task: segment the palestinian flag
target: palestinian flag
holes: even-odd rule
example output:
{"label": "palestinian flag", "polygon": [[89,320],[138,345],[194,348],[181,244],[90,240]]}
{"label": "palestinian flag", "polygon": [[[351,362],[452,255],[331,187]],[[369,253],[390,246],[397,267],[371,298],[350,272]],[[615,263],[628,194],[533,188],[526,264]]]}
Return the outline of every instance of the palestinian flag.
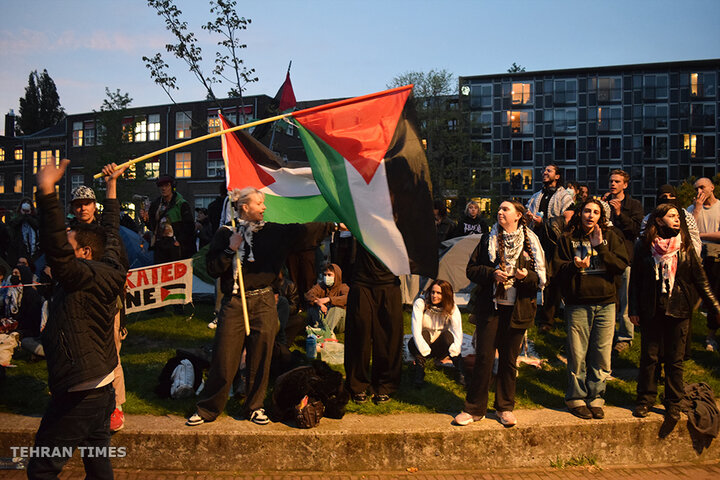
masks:
{"label": "palestinian flag", "polygon": [[181,300],[185,303],[184,301],[186,297],[185,292],[186,285],[183,283],[178,284],[164,285],[160,287],[160,298],[161,302],[169,302],[172,300]]}
{"label": "palestinian flag", "polygon": [[[264,193],[266,206],[265,220],[278,223],[302,223],[314,221],[337,221],[337,217],[332,212],[323,198],[313,178],[311,168],[282,168],[271,151],[257,140],[242,130],[222,135],[222,153],[226,168],[226,180],[228,190],[254,187]],[[221,114],[222,129],[232,128],[234,126]]]}
{"label": "palestinian flag", "polygon": [[409,110],[408,100],[412,89],[411,85],[295,112],[291,116],[299,130],[317,184],[330,207],[347,226],[358,240],[396,275],[415,273],[435,279],[438,266],[437,240],[433,213],[430,174],[425,153],[416,129],[409,119],[414,117]]}
{"label": "palestinian flag", "polygon": [[[290,67],[288,67],[286,78],[273,99],[267,106],[260,118],[266,118],[277,115],[280,113],[288,111],[294,108],[297,104],[294,92],[289,75]],[[274,122],[259,125],[254,128],[252,134],[253,138],[262,139],[269,132]]]}

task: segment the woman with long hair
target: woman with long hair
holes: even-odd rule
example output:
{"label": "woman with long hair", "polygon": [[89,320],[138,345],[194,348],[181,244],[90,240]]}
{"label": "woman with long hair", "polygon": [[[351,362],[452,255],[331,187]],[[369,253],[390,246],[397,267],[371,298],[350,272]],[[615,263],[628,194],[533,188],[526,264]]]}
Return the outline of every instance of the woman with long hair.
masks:
{"label": "woman with long hair", "polygon": [[638,417],[646,417],[657,396],[656,366],[662,361],[665,368],[665,420],[673,426],[680,418],[680,400],[684,398],[683,359],[691,315],[699,294],[716,313],[720,313],[720,307],[709,285],[708,281],[686,229],[681,229],[680,212],[674,204],[665,203],[658,206],[648,218],[647,227],[636,244],[631,272],[629,294],[629,313],[631,321],[641,328],[641,351],[637,392],[637,402],[633,414]]}
{"label": "woman with long hair", "polygon": [[615,324],[616,280],[624,271],[628,264],[628,256],[623,239],[610,228],[603,203],[596,199],[589,199],[582,203],[559,239],[553,261],[553,268],[565,302],[565,320],[567,332],[567,360],[568,384],[565,395],[565,402],[571,414],[583,419],[604,418],[603,405],[607,379],[611,372],[611,353]]}
{"label": "woman with long hair", "polygon": [[457,370],[458,383],[465,384],[461,351],[463,335],[460,312],[454,301],[454,292],[451,284],[444,280],[438,279],[433,281],[423,295],[419,296],[413,304],[411,325],[412,337],[408,342],[408,348],[414,359],[412,378],[414,386],[420,388],[424,385],[425,365],[428,358],[442,359],[449,356]]}
{"label": "woman with long hair", "polygon": [[542,288],[546,281],[544,252],[536,235],[524,223],[525,208],[514,199],[501,202],[495,224],[488,235],[483,236],[470,258],[466,271],[467,278],[477,284],[474,313],[476,318],[476,357],[463,411],[454,418],[455,424],[463,426],[482,419],[486,414],[493,366],[496,349],[499,356],[494,407],[500,423],[507,427],[514,426],[517,422],[514,413],[517,367],[516,363],[526,329],[532,325],[537,309],[536,301],[538,289]]}

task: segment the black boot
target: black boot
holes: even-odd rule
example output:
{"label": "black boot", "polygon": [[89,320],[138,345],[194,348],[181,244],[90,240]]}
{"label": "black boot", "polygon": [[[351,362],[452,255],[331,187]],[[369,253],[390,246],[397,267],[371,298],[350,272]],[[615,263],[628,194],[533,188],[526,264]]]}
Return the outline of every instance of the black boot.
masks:
{"label": "black boot", "polygon": [[452,361],[457,373],[457,383],[463,386],[466,386],[465,371],[463,357],[459,355],[455,357],[451,357]]}
{"label": "black boot", "polygon": [[418,355],[415,359],[414,363],[412,367],[412,383],[415,388],[421,388],[424,386],[425,368],[425,358]]}

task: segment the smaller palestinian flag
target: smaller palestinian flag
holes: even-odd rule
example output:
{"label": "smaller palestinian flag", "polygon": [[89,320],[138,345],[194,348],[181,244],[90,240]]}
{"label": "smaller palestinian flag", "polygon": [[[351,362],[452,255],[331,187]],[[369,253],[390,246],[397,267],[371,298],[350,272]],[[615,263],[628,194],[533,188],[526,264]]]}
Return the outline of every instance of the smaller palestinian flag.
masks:
{"label": "smaller palestinian flag", "polygon": [[160,296],[161,302],[169,302],[175,300],[182,300],[182,303],[186,303],[184,301],[186,297],[185,293],[186,283],[177,284],[165,285],[160,287]]}
{"label": "smaller palestinian flag", "polygon": [[[264,216],[266,221],[281,223],[302,223],[316,221],[337,221],[337,216],[333,213],[320,193],[309,167],[299,168],[290,168],[280,167],[273,152],[243,130],[222,134],[222,153],[226,167],[227,190],[255,187],[264,193],[267,209]],[[222,129],[228,129],[234,126],[221,114]]]}
{"label": "smaller palestinian flag", "polygon": [[[286,78],[273,99],[267,106],[260,118],[266,118],[286,112],[296,107],[297,102],[294,93],[289,74],[290,70],[290,65],[286,74]],[[265,137],[275,122],[258,125],[252,130],[252,136],[257,139],[261,139]]]}
{"label": "smaller palestinian flag", "polygon": [[435,279],[438,266],[437,238],[432,205],[431,183],[428,164],[418,133],[411,120],[413,114],[407,101],[411,94],[412,84],[387,91],[337,102],[292,113],[292,117],[299,130],[317,185],[331,208],[359,241],[396,275],[415,273]]}

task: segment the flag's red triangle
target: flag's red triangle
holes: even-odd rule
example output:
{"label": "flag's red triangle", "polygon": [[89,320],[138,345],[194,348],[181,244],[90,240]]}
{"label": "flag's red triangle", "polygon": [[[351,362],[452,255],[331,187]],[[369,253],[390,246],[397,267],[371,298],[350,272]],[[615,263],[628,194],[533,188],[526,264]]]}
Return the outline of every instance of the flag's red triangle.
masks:
{"label": "flag's red triangle", "polygon": [[170,293],[170,291],[163,287],[160,288],[161,297],[161,301],[164,301],[166,298]]}
{"label": "flag's red triangle", "polygon": [[295,112],[293,115],[301,125],[311,131],[351,163],[369,184],[385,155],[394,135],[399,119],[411,91],[411,87],[398,89],[358,98],[357,101],[340,102],[337,104]]}
{"label": "flag's red triangle", "polygon": [[[252,187],[261,189],[275,182],[275,179],[258,165],[252,158],[235,133],[222,134],[222,154],[226,161],[228,171],[226,173],[228,190],[239,188]],[[219,114],[223,130],[232,127],[222,114]]]}

